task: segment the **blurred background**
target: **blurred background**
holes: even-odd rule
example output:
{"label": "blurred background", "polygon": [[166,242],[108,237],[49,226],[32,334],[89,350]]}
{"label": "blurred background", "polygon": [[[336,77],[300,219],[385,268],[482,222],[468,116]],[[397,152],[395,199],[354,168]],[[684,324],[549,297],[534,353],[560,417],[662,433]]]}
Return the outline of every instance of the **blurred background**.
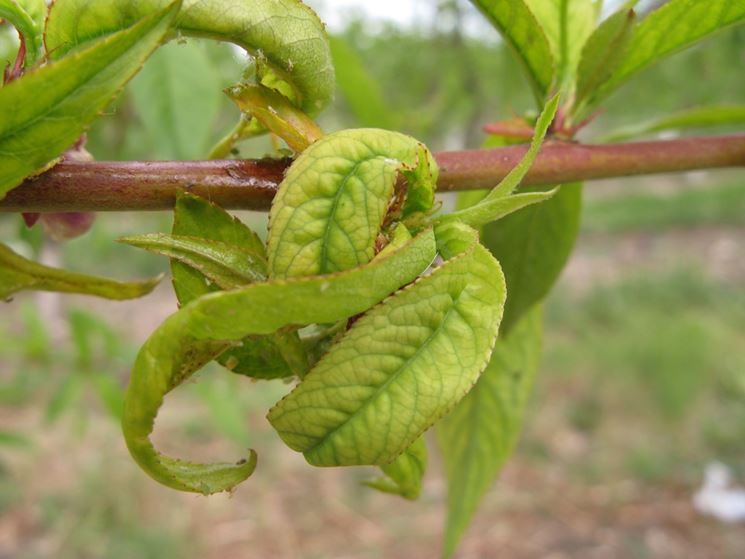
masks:
{"label": "blurred background", "polygon": [[[682,558],[745,557],[745,525],[697,510],[693,500],[715,468],[745,486],[745,171],[716,171],[588,183],[582,232],[575,254],[546,305],[547,329],[543,360],[519,448],[486,499],[459,551],[460,558]],[[152,295],[140,301],[121,303],[46,294],[22,294],[0,309],[0,559],[9,558],[430,558],[438,556],[444,515],[445,484],[438,460],[433,458],[421,500],[412,504],[360,487],[372,469],[314,469],[283,445],[263,418],[268,408],[289,389],[282,382],[257,384],[214,368],[169,396],[158,421],[157,444],[166,451],[201,460],[240,457],[248,444],[260,452],[257,473],[231,495],[206,498],[171,491],[148,479],[128,456],[118,425],[123,391],[138,346],[176,306],[167,280]],[[330,23],[340,89],[336,102],[320,119],[325,129],[374,125],[409,132],[437,150],[479,146],[485,139],[481,125],[531,110],[533,101],[518,66],[497,36],[465,1],[308,1]],[[159,51],[89,135],[88,149],[99,159],[200,159],[234,122],[238,112],[220,90],[238,80],[246,61],[226,45],[191,41],[171,44]],[[729,30],[635,78],[580,136],[588,142],[661,114],[700,105],[745,102],[745,28]],[[99,215],[90,234],[63,245],[47,239],[40,227],[28,230],[18,216],[0,214],[0,237],[22,254],[79,271],[132,279],[167,271],[166,260],[112,242],[119,236],[170,229],[168,213]],[[272,151],[267,138],[243,144],[241,156],[260,156]],[[260,232],[265,225],[262,214],[239,214]],[[736,491],[723,494],[743,506]]]}

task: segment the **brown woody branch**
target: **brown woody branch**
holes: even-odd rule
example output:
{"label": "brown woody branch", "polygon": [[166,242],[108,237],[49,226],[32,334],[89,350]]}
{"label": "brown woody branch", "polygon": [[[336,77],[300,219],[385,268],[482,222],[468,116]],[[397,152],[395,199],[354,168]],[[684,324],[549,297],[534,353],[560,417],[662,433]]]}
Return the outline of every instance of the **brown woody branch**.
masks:
{"label": "brown woody branch", "polygon": [[[0,212],[131,211],[171,209],[179,191],[188,191],[210,199],[226,208],[264,210],[268,208],[290,160],[250,160],[143,162],[63,162],[35,179],[28,180],[0,201]],[[524,181],[523,185],[550,185],[587,180],[728,167],[745,167],[745,135],[731,135],[606,145],[587,145],[547,141]],[[443,152],[435,154],[440,168],[439,191],[451,191],[492,188],[510,171],[525,153],[525,145],[495,149]]]}

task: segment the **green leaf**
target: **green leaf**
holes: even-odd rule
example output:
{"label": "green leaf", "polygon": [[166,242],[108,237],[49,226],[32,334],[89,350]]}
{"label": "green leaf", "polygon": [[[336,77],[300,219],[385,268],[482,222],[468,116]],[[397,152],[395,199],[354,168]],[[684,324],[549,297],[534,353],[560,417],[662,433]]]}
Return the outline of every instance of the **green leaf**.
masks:
{"label": "green leaf", "polygon": [[[578,234],[581,212],[581,184],[569,184],[561,187],[558,193],[545,202],[532,206],[485,226],[482,233],[482,241],[500,263],[506,278],[508,294],[501,330],[504,334],[509,332],[523,314],[545,297],[559,276],[571,253]],[[531,191],[540,191],[540,189],[527,189]]]}
{"label": "green leaf", "polygon": [[43,48],[43,31],[47,8],[44,0],[0,0],[0,20],[4,19],[13,25],[24,38],[26,48],[25,67],[30,67],[40,58]]}
{"label": "green leaf", "polygon": [[496,337],[505,297],[505,290],[499,263],[477,242],[477,231],[458,223],[438,227],[436,233],[441,254],[448,259],[445,264],[363,315],[327,353],[296,388],[268,413],[269,421],[290,448],[303,453],[307,461],[315,466],[380,465],[392,462],[469,391],[486,365]]}
{"label": "green leaf", "polygon": [[654,11],[638,24],[624,54],[623,60],[611,77],[597,92],[590,101],[595,103],[609,94],[632,76],[660,59],[683,49],[712,34],[729,26],[740,24],[745,20],[745,3],[740,0],[709,0],[705,2],[698,0],[671,0],[660,8]]}
{"label": "green leaf", "polygon": [[252,284],[242,289],[209,294],[192,301],[166,320],[147,341],[138,355],[125,398],[123,429],[128,447],[133,457],[149,475],[167,486],[182,490],[208,494],[228,490],[251,475],[256,465],[256,454],[252,450],[248,461],[236,463],[198,464],[178,460],[162,455],[155,450],[149,438],[156,416],[166,394],[188,379],[191,375],[226,349],[250,335],[267,335],[289,326],[333,323],[363,312],[400,287],[412,281],[429,266],[435,256],[434,235],[430,228],[409,241],[381,254],[369,264],[341,273]]}
{"label": "green leaf", "polygon": [[613,142],[622,141],[639,136],[666,131],[676,131],[741,124],[745,124],[745,105],[723,105],[719,106],[707,106],[691,108],[650,120],[639,124],[616,130],[603,137],[604,141]]}
{"label": "green leaf", "polygon": [[23,290],[49,291],[90,295],[116,300],[125,300],[141,297],[151,292],[159,282],[160,278],[139,282],[122,282],[75,273],[47,267],[25,259],[14,252],[4,245],[0,243],[0,300],[6,299],[14,294]]}
{"label": "green leaf", "polygon": [[[201,198],[183,193],[177,200],[174,215],[173,238],[190,238],[192,253],[170,251],[174,289],[181,305],[208,293],[240,287],[266,279],[267,272],[264,245],[256,234],[236,218],[217,206]],[[217,360],[234,373],[254,378],[271,379],[305,374],[308,367],[308,358],[296,332],[283,332],[244,340],[241,346],[222,353]],[[207,254],[203,254],[206,247],[210,247]]]}
{"label": "green leaf", "polygon": [[220,79],[203,45],[194,42],[169,44],[155,52],[148,62],[129,86],[135,109],[152,142],[151,159],[173,159],[184,160],[205,158],[212,139],[212,128],[219,113],[222,94],[216,86]]}
{"label": "green leaf", "polygon": [[389,464],[384,464],[381,468],[386,477],[365,481],[365,485],[385,493],[395,494],[410,500],[417,500],[420,494],[422,481],[427,465],[427,448],[423,437],[420,437],[394,461]]}
{"label": "green leaf", "polygon": [[201,274],[208,280],[224,290],[239,288],[254,282],[266,280],[266,262],[262,254],[258,254],[241,246],[195,237],[161,234],[150,234],[123,238],[118,241],[155,253],[160,254],[187,265]]}
{"label": "green leaf", "polygon": [[488,201],[506,196],[512,194],[530,169],[538,154],[546,134],[553,121],[557,111],[560,99],[558,94],[551,98],[547,103],[536,122],[533,137],[529,148],[526,154],[521,160],[495,188],[487,195],[486,200]]}
{"label": "green leaf", "polygon": [[414,196],[418,210],[431,205],[437,176],[437,167],[429,151],[417,140],[399,133],[373,129],[349,129],[326,136],[312,145],[298,157],[288,171],[273,202],[269,218],[269,234],[267,243],[270,277],[281,278],[328,273],[348,269],[368,262],[374,257],[376,241],[388,213],[399,173],[406,177],[409,197]]}
{"label": "green leaf", "polygon": [[397,129],[397,119],[393,117],[393,111],[385,100],[378,81],[371,75],[361,59],[349,45],[343,37],[330,37],[330,43],[333,59],[337,72],[337,86],[350,110],[356,119],[357,125],[361,127],[377,127],[385,129]]}
{"label": "green leaf", "polygon": [[558,192],[558,187],[545,192],[530,192],[489,200],[483,200],[474,206],[445,215],[438,219],[440,223],[457,221],[473,227],[480,227],[503,218],[510,214],[529,206],[548,200]]}
{"label": "green leaf", "polygon": [[635,11],[628,9],[621,9],[603,22],[588,39],[582,51],[577,76],[577,83],[574,107],[576,112],[581,111],[586,98],[590,97],[599,86],[607,81],[614,73],[623,59],[623,54],[633,34],[633,30],[636,19]]}
{"label": "green leaf", "polygon": [[[228,8],[222,0],[185,0],[177,18],[172,38],[191,36],[231,42],[247,50],[257,61],[257,81],[278,90],[292,100],[307,113],[316,114],[328,104],[334,94],[334,70],[324,25],[311,9],[298,0],[256,0],[231,3]],[[47,50],[55,56],[59,56],[97,37],[120,30],[124,26],[130,25],[145,14],[165,6],[170,0],[148,0],[133,2],[126,0],[66,0],[56,2],[50,13],[46,34]]]}
{"label": "green leaf", "polygon": [[530,84],[539,104],[543,104],[552,84],[555,62],[546,34],[531,11],[523,0],[470,0],[503,36],[505,40],[515,52],[527,72]]}
{"label": "green leaf", "polygon": [[594,30],[599,13],[599,3],[595,0],[525,0],[546,34],[553,56],[556,61],[556,71],[555,84],[564,89],[572,83],[578,67],[583,46]]}
{"label": "green leaf", "polygon": [[135,73],[164,37],[178,8],[179,3],[169,3],[167,9],[147,15],[131,27],[91,43],[84,49],[56,62],[32,71],[0,89],[0,113],[4,116],[0,122],[0,199],[25,178],[43,170],[77,140],[91,122]]}
{"label": "green leaf", "polygon": [[448,515],[443,556],[448,557],[453,554],[481,500],[492,484],[512,451],[518,436],[526,404],[538,366],[541,344],[541,313],[539,307],[534,307],[507,336],[498,340],[488,366],[475,386],[457,407],[436,426],[436,433],[448,479]]}
{"label": "green leaf", "polygon": [[539,151],[548,129],[554,118],[559,104],[559,95],[555,95],[547,104],[536,123],[534,135],[530,147],[519,163],[510,171],[506,177],[479,202],[474,205],[437,218],[442,223],[456,220],[474,227],[480,227],[487,223],[500,219],[511,213],[530,205],[544,201],[550,198],[556,193],[556,189],[546,192],[533,192],[510,196],[518,186],[531,167]]}

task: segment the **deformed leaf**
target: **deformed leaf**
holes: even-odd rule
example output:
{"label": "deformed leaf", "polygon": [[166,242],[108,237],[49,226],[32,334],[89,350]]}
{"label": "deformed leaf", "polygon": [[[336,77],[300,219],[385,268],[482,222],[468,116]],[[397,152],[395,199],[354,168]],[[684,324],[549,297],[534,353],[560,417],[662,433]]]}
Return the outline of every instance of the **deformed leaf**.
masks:
{"label": "deformed leaf", "polygon": [[267,243],[270,277],[281,278],[328,273],[347,269],[369,262],[374,255],[377,238],[390,207],[399,174],[406,175],[408,191],[415,193],[418,208],[431,205],[437,176],[436,164],[426,147],[411,137],[398,133],[374,129],[351,129],[328,135],[314,143],[298,157],[288,171],[273,202],[269,218],[269,234]]}
{"label": "deformed leaf", "polygon": [[662,58],[685,48],[709,35],[732,25],[740,24],[745,21],[745,3],[741,0],[671,0],[644,18],[637,26],[624,54],[623,59],[609,80],[601,86],[591,101],[596,102],[609,94],[636,73]]}
{"label": "deformed leaf", "polygon": [[427,468],[427,450],[424,438],[420,437],[393,462],[380,466],[386,477],[365,481],[365,485],[383,492],[398,495],[410,500],[416,500],[421,492],[422,479]]}
{"label": "deformed leaf", "polygon": [[209,294],[192,301],[166,320],[147,341],[138,355],[125,398],[123,429],[128,448],[134,458],[149,475],[167,486],[182,490],[207,494],[228,490],[251,475],[256,465],[256,455],[252,450],[248,460],[237,463],[199,464],[177,460],[157,453],[150,440],[155,418],[166,394],[178,386],[205,364],[248,336],[270,334],[284,327],[317,323],[333,323],[364,311],[379,302],[392,292],[412,281],[429,266],[435,255],[434,235],[430,228],[395,249],[379,256],[368,264],[345,272],[326,275],[256,283],[240,289]]}
{"label": "deformed leaf", "polygon": [[505,294],[499,263],[477,242],[476,231],[461,224],[448,224],[437,229],[438,246],[446,262],[432,273],[394,295],[359,318],[295,389],[269,412],[268,419],[288,446],[304,454],[308,462],[316,466],[381,465],[395,460],[427,429],[454,406],[471,388],[487,363],[498,330]]}
{"label": "deformed leaf", "polygon": [[31,71],[0,89],[0,114],[4,115],[0,122],[0,200],[11,189],[19,185],[23,179],[44,169],[78,139],[90,123],[134,74],[165,36],[180,4],[169,2],[165,10],[156,11],[150,10],[130,27],[92,43],[82,50],[53,63]]}
{"label": "deformed leaf", "polygon": [[[199,252],[203,252],[205,246],[211,246],[208,261],[204,260],[204,255],[188,254],[170,254],[174,288],[181,306],[205,294],[221,290],[241,287],[266,279],[267,269],[264,245],[257,235],[239,220],[217,206],[200,197],[182,193],[177,200],[174,213],[173,237],[192,239],[191,244]],[[252,337],[243,341],[240,347],[232,348],[219,356],[218,361],[235,373],[255,378],[268,379],[288,377],[294,374],[302,376],[308,369],[308,358],[296,332],[279,332],[266,336]],[[194,243],[201,244],[202,248],[195,247]]]}
{"label": "deformed leaf", "polygon": [[0,300],[6,299],[16,293],[25,290],[49,291],[90,295],[116,300],[125,300],[141,297],[151,292],[159,282],[161,278],[140,282],[122,282],[80,274],[52,268],[27,260],[14,252],[5,245],[0,244]]}
{"label": "deformed leaf", "polygon": [[470,0],[503,36],[505,40],[517,54],[527,73],[538,103],[542,105],[551,87],[554,75],[555,60],[544,30],[524,0]]}
{"label": "deformed leaf", "polygon": [[[265,258],[264,245],[258,235],[240,221],[221,208],[200,197],[185,193],[178,196],[174,211],[173,235],[199,238],[205,241],[214,241],[234,247],[239,251],[247,251],[259,257],[255,262],[258,267]],[[210,287],[203,274],[189,265],[173,259],[171,266],[174,286],[179,302],[183,305],[196,298],[210,292],[219,290],[218,286]],[[255,269],[266,275],[266,267]]]}
{"label": "deformed leaf", "polygon": [[538,365],[541,346],[541,308],[533,307],[508,334],[498,340],[488,366],[474,387],[458,406],[437,425],[436,432],[448,480],[448,515],[443,556],[449,557],[455,550],[482,498],[494,481],[512,451],[520,429],[523,413]]}

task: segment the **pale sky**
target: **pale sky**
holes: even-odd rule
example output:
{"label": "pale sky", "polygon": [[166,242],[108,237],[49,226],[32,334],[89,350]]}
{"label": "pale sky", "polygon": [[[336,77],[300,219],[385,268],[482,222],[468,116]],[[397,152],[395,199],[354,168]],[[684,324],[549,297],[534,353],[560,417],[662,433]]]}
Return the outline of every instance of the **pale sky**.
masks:
{"label": "pale sky", "polygon": [[426,13],[430,13],[436,2],[432,0],[332,0],[306,0],[306,3],[315,9],[332,30],[337,30],[356,13],[361,13],[378,20],[395,22],[404,25],[410,24]]}
{"label": "pale sky", "polygon": [[[318,12],[321,17],[329,26],[332,31],[338,31],[342,29],[345,22],[353,18],[354,13],[363,14],[367,18],[379,21],[388,21],[403,26],[407,26],[419,21],[428,21],[432,16],[437,5],[437,0],[305,0],[305,2]],[[473,13],[473,19],[478,23],[472,28],[471,18],[467,21],[468,27],[477,32],[483,32],[484,28],[479,25],[481,18],[468,0],[461,0],[464,9]],[[604,0],[604,14],[608,15],[621,4],[622,0]],[[648,4],[650,0],[641,0],[638,4],[642,6]]]}

